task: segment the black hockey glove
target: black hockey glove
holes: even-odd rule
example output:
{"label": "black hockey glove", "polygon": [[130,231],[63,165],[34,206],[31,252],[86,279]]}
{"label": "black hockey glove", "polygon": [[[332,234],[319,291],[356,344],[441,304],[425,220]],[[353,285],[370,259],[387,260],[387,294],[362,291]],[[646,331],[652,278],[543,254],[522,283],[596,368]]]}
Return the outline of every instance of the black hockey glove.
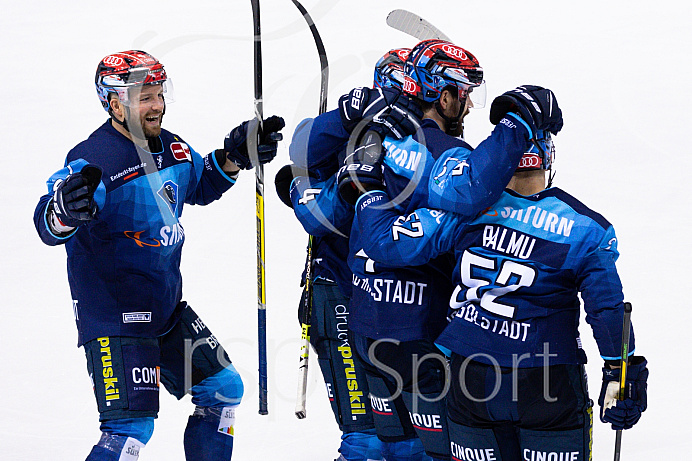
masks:
{"label": "black hockey glove", "polygon": [[383,154],[382,149],[382,140],[379,134],[371,130],[366,132],[361,141],[355,148],[353,153],[346,158],[344,164],[337,173],[338,191],[343,200],[354,206],[361,194],[370,190],[384,190],[382,167]]}
{"label": "black hockey glove", "polygon": [[389,136],[399,139],[403,138],[416,132],[420,125],[423,114],[417,102],[397,88],[379,88],[371,89],[363,87],[354,89],[348,94],[342,96],[339,100],[339,110],[344,128],[351,134],[361,120],[372,120],[369,124],[368,129],[377,131],[382,137]]}
{"label": "black hockey glove", "polygon": [[294,178],[300,176],[309,176],[315,178],[308,172],[309,171],[292,164],[288,164],[281,168],[277,173],[275,177],[275,185],[277,194],[282,202],[288,207],[293,208],[293,205],[290,196],[290,188]]}
{"label": "black hockey glove", "polygon": [[94,165],[86,165],[80,171],[67,176],[64,180],[56,182],[53,188],[53,193],[52,208],[55,216],[63,226],[74,228],[93,219],[97,211],[97,206],[94,200],[94,194],[101,180],[102,170],[98,167]]}
{"label": "black hockey glove", "polygon": [[535,130],[546,130],[556,135],[563,127],[562,112],[552,91],[538,86],[530,85],[524,85],[506,92],[493,100],[490,111],[490,121],[496,126],[508,112],[516,112],[531,128],[535,135]]}
{"label": "black hockey glove", "polygon": [[[249,170],[254,167],[251,157],[248,151],[248,146],[247,139],[249,135],[258,131],[257,122],[257,118],[244,122],[230,132],[226,137],[224,141],[224,151],[228,159],[235,163],[241,169]],[[259,163],[264,164],[269,162],[276,156],[278,143],[283,137],[279,131],[286,125],[282,117],[276,116],[271,116],[263,121],[263,125],[257,137],[257,149]]]}
{"label": "black hockey glove", "polygon": [[629,358],[625,386],[625,400],[618,400],[620,385],[620,369],[612,369],[606,364],[603,369],[603,381],[598,402],[600,409],[600,420],[605,423],[611,423],[613,430],[629,429],[636,424],[647,407],[647,381],[649,372],[646,367],[647,363],[646,358],[639,356],[634,356]]}

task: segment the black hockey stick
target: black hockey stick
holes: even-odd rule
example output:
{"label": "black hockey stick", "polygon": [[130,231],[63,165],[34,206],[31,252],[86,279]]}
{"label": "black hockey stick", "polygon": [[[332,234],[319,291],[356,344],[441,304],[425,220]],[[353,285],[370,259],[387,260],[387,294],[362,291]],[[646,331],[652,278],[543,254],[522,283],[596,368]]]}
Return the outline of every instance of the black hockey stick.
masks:
{"label": "black hockey stick", "polygon": [[263,166],[259,161],[257,148],[258,138],[256,129],[260,129],[263,121],[262,61],[261,50],[260,0],[251,0],[253,18],[254,40],[254,108],[257,121],[253,135],[248,137],[248,149],[255,168],[256,178],[256,209],[257,241],[257,272],[258,304],[258,335],[259,387],[259,414],[268,415],[267,353],[266,344],[266,297],[265,274],[265,238],[264,201],[264,171]]}
{"label": "black hockey stick", "polygon": [[298,9],[308,24],[314,40],[319,56],[321,71],[320,100],[319,113],[321,114],[326,111],[327,103],[327,88],[328,84],[329,70],[325,47],[318,31],[310,15],[300,2],[296,0],[291,0]]}
{"label": "black hockey stick", "polygon": [[[624,302],[624,311],[622,337],[622,344],[620,370],[620,388],[618,396],[619,400],[625,400],[625,391],[627,367],[630,335],[631,315],[632,307],[630,302]],[[622,441],[622,429],[616,431],[615,449],[614,456],[614,461],[619,461]]]}
{"label": "black hockey stick", "polygon": [[421,41],[431,39],[438,39],[447,41],[451,41],[449,37],[429,22],[414,13],[401,9],[397,9],[390,12],[387,17],[387,24],[393,28],[416,38]]}
{"label": "black hockey stick", "polygon": [[[308,243],[303,300],[303,311],[300,319],[301,325],[301,344],[299,368],[300,374],[295,410],[295,414],[298,419],[304,419],[306,415],[306,404],[310,340],[310,321],[312,309],[312,269],[313,259],[312,255],[314,238],[310,235]],[[319,114],[325,113],[327,105],[327,90],[329,70],[325,48],[320,35],[311,17],[303,5],[296,0],[292,0],[308,24],[314,39],[320,59],[321,73]]]}

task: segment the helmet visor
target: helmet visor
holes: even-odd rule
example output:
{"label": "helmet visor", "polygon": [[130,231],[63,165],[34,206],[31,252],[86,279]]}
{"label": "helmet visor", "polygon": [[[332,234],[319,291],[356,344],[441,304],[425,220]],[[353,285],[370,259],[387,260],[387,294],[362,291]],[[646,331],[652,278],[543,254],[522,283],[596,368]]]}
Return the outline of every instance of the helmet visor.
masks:
{"label": "helmet visor", "polygon": [[487,94],[485,82],[484,81],[477,85],[470,85],[466,88],[463,88],[463,84],[459,86],[459,98],[465,97],[464,98],[468,97],[471,103],[468,107],[473,108],[479,109],[485,107]]}
{"label": "helmet visor", "polygon": [[160,87],[162,96],[166,104],[175,102],[175,92],[171,79],[167,79],[167,80],[144,85],[125,85],[111,86],[109,89],[117,94],[121,103],[127,106],[132,107],[142,102],[141,98],[143,88],[155,86]]}
{"label": "helmet visor", "polygon": [[455,83],[459,92],[458,96],[461,100],[469,98],[471,103],[468,107],[477,108],[482,108],[485,106],[487,93],[485,83],[482,79],[482,69],[478,68],[470,69],[465,69],[450,67],[444,67],[442,73],[447,81]]}

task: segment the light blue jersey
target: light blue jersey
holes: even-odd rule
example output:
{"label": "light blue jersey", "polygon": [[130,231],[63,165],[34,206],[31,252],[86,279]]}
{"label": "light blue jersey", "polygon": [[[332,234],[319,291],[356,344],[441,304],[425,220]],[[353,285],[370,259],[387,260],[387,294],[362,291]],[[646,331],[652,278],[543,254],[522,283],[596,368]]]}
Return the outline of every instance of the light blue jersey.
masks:
{"label": "light blue jersey", "polygon": [[[527,198],[507,189],[498,202],[470,223],[463,216],[423,207],[405,216],[376,207],[390,198],[383,192],[373,192],[363,196],[357,205],[356,221],[367,237],[361,240],[369,257],[375,261],[394,266],[416,266],[447,252],[454,251],[456,263],[452,277],[456,287],[450,301],[454,319],[437,340],[438,344],[463,356],[474,356],[474,360],[503,366],[528,367],[544,365],[547,353],[550,365],[565,363],[585,363],[586,357],[582,349],[578,330],[581,295],[589,322],[603,359],[616,359],[620,352],[623,306],[622,287],[615,266],[617,256],[617,239],[610,223],[561,189],[551,188]],[[634,338],[631,334],[630,350],[634,351]]]}

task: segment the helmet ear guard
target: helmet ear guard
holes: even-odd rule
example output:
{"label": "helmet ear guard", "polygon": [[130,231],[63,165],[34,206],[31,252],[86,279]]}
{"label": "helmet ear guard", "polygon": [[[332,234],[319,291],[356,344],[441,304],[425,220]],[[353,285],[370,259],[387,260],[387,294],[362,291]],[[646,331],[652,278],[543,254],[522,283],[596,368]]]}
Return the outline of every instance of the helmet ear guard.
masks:
{"label": "helmet ear guard", "polygon": [[555,155],[555,149],[551,134],[548,131],[538,130],[535,138],[531,139],[532,144],[528,151],[523,156],[516,171],[551,170]]}

